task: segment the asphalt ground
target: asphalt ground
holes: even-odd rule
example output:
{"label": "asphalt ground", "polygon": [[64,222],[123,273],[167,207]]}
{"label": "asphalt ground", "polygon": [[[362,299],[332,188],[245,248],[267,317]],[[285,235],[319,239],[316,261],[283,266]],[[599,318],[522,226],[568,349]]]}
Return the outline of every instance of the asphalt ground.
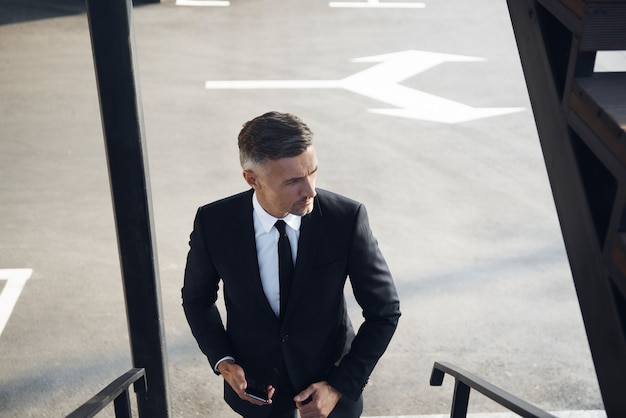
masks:
{"label": "asphalt ground", "polygon": [[[317,186],[340,192],[366,204],[373,229],[397,281],[403,313],[398,332],[367,385],[364,416],[403,416],[445,414],[450,408],[454,380],[447,378],[442,388],[428,386],[433,361],[449,361],[548,411],[597,411],[603,409],[505,2],[449,0],[442,2],[426,0],[421,8],[333,7],[326,1],[233,0],[228,7],[180,6],[170,1],[134,8],[133,12],[169,364],[172,417],[234,417],[221,399],[221,378],[214,376],[189,332],[179,301],[189,233],[197,206],[245,189],[237,159],[236,136],[243,122],[271,109],[298,114],[314,130],[320,167]],[[0,52],[0,288],[7,297],[12,269],[33,269],[10,303],[3,299],[6,325],[0,335],[0,417],[63,417],[132,366],[112,208],[87,19],[81,2],[1,1]],[[502,412],[501,408],[480,396],[471,396],[470,413]],[[270,89],[257,83],[227,84],[223,81],[281,80]],[[445,120],[464,111],[468,114],[462,122]],[[360,309],[351,301],[354,322],[359,323]],[[466,107],[501,109],[492,113]],[[316,87],[303,81],[325,81]]]}

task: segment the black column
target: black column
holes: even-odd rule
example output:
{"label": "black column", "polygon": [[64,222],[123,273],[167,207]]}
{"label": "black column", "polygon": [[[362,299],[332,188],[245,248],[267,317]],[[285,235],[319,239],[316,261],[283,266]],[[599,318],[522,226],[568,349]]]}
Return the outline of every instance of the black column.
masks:
{"label": "black column", "polygon": [[156,250],[153,229],[149,179],[142,110],[134,48],[135,42],[132,24],[132,0],[86,0],[98,88],[114,210],[131,345],[133,366],[146,369],[147,392],[138,394],[139,416],[149,418],[170,417],[170,406],[168,388],[167,363]]}

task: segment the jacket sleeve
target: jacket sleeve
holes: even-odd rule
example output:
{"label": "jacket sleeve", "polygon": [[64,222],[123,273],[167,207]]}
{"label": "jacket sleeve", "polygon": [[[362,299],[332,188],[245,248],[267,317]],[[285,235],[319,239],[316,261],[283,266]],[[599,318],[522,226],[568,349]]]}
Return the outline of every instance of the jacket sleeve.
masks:
{"label": "jacket sleeve", "polygon": [[353,341],[350,350],[343,358],[340,363],[329,375],[327,381],[344,396],[354,400],[358,399],[378,361],[386,349],[396,329],[400,315],[399,300],[391,274],[386,262],[371,231],[365,207],[361,204],[357,210],[348,263],[348,273],[355,297],[362,310],[364,320]]}
{"label": "jacket sleeve", "polygon": [[219,288],[220,278],[211,258],[207,237],[210,232],[203,221],[202,207],[197,213],[194,222],[194,227],[190,237],[188,256],[184,276],[184,284],[182,290],[182,302],[185,314],[193,335],[202,351],[207,357],[214,371],[217,362],[224,357],[233,355],[232,348],[224,327],[216,302]]}

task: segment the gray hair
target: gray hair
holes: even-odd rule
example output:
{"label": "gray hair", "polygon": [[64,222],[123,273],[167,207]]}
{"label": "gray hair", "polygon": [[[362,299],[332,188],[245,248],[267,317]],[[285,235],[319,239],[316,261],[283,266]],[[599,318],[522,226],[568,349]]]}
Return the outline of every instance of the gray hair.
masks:
{"label": "gray hair", "polygon": [[298,117],[288,113],[268,112],[245,123],[238,136],[238,143],[241,167],[247,169],[256,164],[264,164],[270,160],[298,156],[312,145],[313,133],[305,123]]}

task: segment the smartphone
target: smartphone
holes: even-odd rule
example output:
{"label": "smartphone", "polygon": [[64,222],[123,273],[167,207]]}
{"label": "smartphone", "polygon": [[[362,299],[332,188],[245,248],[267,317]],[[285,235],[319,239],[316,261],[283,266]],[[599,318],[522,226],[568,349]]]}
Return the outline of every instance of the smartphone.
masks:
{"label": "smartphone", "polygon": [[245,391],[246,396],[265,403],[269,403],[268,393],[266,385],[261,385],[257,384],[254,380],[248,378],[247,383],[247,387]]}

